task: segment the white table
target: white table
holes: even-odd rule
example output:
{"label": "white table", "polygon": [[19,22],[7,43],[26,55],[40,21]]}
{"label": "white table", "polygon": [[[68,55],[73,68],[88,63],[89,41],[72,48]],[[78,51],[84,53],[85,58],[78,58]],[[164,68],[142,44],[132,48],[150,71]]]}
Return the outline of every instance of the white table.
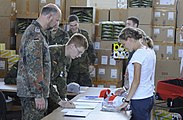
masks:
{"label": "white table", "polygon": [[[62,108],[58,108],[55,110],[50,114],[43,118],[42,120],[111,120],[109,119],[116,120],[128,120],[130,119],[130,115],[128,114],[123,113],[125,112],[107,112],[101,111],[101,103],[99,103],[97,107],[87,116],[85,117],[87,118],[75,117],[66,117],[65,118],[64,113],[61,112]],[[90,95],[94,96],[99,95],[101,89],[105,89],[103,88],[101,88],[91,87],[87,89],[86,92],[83,93],[78,95],[74,98],[73,97],[72,101],[76,101],[78,98],[83,96]]]}

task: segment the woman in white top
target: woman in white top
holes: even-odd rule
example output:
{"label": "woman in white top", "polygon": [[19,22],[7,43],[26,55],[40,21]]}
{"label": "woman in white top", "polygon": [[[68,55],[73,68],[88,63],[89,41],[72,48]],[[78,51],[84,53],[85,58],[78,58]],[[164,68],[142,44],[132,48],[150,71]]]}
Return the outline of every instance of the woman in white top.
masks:
{"label": "woman in white top", "polygon": [[154,99],[153,95],[154,91],[154,79],[155,71],[156,57],[155,53],[153,49],[153,43],[151,39],[144,33],[144,31],[138,28],[126,27],[121,32],[119,36],[119,38],[124,46],[126,48],[130,51],[135,51],[127,67],[128,71],[129,83],[129,91],[125,101],[124,102],[120,107],[120,109],[121,109],[125,108],[130,102],[130,107],[132,111],[132,115],[131,120],[150,120],[151,115],[151,111],[154,103]]}

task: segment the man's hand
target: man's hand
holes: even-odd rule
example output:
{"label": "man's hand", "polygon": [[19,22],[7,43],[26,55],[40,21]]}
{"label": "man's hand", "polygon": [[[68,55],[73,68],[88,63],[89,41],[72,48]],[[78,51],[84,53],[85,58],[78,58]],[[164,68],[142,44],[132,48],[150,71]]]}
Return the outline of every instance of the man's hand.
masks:
{"label": "man's hand", "polygon": [[61,100],[58,104],[63,108],[75,108],[75,104],[73,102],[69,101],[65,101]]}
{"label": "man's hand", "polygon": [[36,109],[42,110],[46,109],[46,102],[44,98],[42,97],[40,98],[35,98]]}

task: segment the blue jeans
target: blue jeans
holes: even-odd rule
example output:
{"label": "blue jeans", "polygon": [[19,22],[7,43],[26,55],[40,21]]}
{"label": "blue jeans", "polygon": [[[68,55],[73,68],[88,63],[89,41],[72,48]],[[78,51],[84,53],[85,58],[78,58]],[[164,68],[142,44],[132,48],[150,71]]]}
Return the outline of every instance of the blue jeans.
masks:
{"label": "blue jeans", "polygon": [[151,111],[153,107],[154,101],[154,96],[151,97],[143,99],[135,100],[131,100],[130,109],[131,107],[132,112],[132,116],[130,120],[150,120],[151,118]]}

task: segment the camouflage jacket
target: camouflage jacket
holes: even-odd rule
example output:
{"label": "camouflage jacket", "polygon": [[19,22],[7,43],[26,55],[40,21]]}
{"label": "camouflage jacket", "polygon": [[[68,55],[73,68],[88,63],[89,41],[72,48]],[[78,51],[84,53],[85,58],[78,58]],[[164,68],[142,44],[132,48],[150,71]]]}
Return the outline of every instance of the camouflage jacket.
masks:
{"label": "camouflage jacket", "polygon": [[66,80],[67,76],[68,69],[71,62],[71,58],[65,56],[65,45],[51,45],[50,47],[49,45],[51,60],[51,64],[52,68],[51,73],[51,79],[50,98],[56,102],[57,104],[61,99],[58,93],[54,88],[52,83],[58,81],[56,81],[58,77],[64,80]]}
{"label": "camouflage jacket", "polygon": [[20,97],[43,97],[47,98],[49,95],[49,86],[50,82],[51,66],[49,49],[48,45],[46,41],[46,35],[43,29],[40,24],[36,21],[33,21],[28,27],[25,31],[22,37],[21,42],[19,53],[20,57],[18,68],[17,79],[17,95]]}
{"label": "camouflage jacket", "polygon": [[69,39],[68,35],[65,31],[60,28],[59,27],[57,31],[53,36],[50,31],[46,32],[48,33],[47,37],[48,35],[48,44],[50,45],[61,44],[62,45],[67,43]]}
{"label": "camouflage jacket", "polygon": [[[86,37],[88,41],[89,45],[88,49],[84,52],[80,58],[77,58],[73,60],[72,61],[69,71],[69,72],[74,73],[88,73],[89,71],[89,65],[93,65],[95,61],[96,57],[95,51],[93,45],[93,43],[89,38],[88,32],[82,29],[79,29],[79,33],[83,34]],[[69,36],[70,38],[73,34],[72,31],[68,31]]]}

